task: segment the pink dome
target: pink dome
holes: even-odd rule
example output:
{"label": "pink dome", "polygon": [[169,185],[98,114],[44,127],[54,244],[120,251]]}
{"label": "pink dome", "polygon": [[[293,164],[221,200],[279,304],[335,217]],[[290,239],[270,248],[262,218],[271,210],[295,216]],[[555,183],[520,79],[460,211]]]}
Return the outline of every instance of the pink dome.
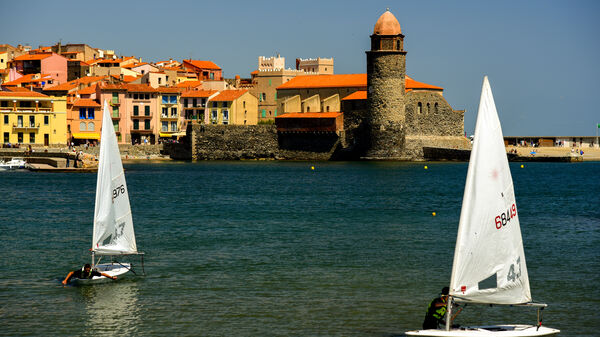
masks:
{"label": "pink dome", "polygon": [[401,30],[400,25],[398,21],[394,15],[387,9],[378,19],[375,25],[373,34],[378,35],[401,35]]}

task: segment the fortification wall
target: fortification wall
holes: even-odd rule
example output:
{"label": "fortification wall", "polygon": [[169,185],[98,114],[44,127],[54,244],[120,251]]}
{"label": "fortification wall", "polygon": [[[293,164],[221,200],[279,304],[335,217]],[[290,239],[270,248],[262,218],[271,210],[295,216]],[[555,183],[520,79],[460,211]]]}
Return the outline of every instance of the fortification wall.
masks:
{"label": "fortification wall", "polygon": [[433,92],[423,92],[413,91],[406,94],[406,125],[405,129],[407,135],[438,136],[462,136],[464,133],[464,111],[457,111],[453,110],[449,103],[440,94]]}
{"label": "fortification wall", "polygon": [[462,150],[470,150],[471,148],[470,140],[462,136],[436,136],[414,135],[406,135],[405,140],[404,157],[408,160],[416,160],[414,161],[424,160],[424,154],[423,149],[424,147],[433,148],[440,148]]}

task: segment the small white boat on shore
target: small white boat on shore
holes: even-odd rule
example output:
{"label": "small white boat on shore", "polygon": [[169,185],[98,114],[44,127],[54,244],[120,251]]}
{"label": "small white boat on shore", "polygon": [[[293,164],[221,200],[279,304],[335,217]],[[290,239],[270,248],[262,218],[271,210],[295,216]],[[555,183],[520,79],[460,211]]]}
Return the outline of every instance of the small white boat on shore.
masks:
{"label": "small white boat on shore", "polygon": [[15,157],[10,160],[11,161],[3,162],[5,161],[0,161],[0,171],[7,170],[26,169],[27,167],[27,163],[23,158]]}

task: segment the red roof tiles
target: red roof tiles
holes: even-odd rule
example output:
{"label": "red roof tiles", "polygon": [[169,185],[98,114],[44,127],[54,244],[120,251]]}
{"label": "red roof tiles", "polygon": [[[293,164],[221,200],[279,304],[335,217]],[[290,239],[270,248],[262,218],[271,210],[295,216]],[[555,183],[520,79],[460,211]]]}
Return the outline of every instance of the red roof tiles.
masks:
{"label": "red roof tiles", "polygon": [[90,99],[79,99],[75,101],[74,100],[73,106],[76,107],[101,107],[101,105],[94,100]]}
{"label": "red roof tiles", "polygon": [[186,63],[190,64],[195,67],[203,69],[208,69],[221,70],[221,68],[211,61],[193,60],[183,60],[185,64]]}
{"label": "red roof tiles", "polygon": [[219,91],[213,90],[191,90],[189,91],[183,92],[181,96],[183,98],[207,98],[214,94],[218,92]]}
{"label": "red roof tiles", "polygon": [[223,90],[215,97],[210,100],[213,101],[232,101],[238,98],[247,92],[249,91],[247,90]]}

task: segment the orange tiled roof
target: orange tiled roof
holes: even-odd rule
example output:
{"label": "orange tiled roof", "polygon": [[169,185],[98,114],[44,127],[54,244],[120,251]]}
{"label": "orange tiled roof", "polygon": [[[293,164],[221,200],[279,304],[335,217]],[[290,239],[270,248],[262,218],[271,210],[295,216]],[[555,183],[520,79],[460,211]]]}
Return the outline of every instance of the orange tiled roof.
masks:
{"label": "orange tiled roof", "polygon": [[133,84],[129,83],[127,84],[123,84],[123,86],[127,91],[132,92],[150,92],[154,93],[159,92],[148,84]]}
{"label": "orange tiled roof", "polygon": [[202,85],[202,81],[198,80],[196,81],[187,81],[181,82],[176,84],[176,87],[188,88],[195,87]]}
{"label": "orange tiled roof", "polygon": [[278,116],[275,118],[335,118],[341,115],[343,113],[339,112],[308,112],[304,113],[286,113]]}
{"label": "orange tiled roof", "polygon": [[104,83],[100,83],[99,86],[101,90],[127,90],[127,89],[124,84],[120,84]]}
{"label": "orange tiled roof", "polygon": [[[52,79],[50,75],[44,74],[27,74],[15,80],[3,83],[3,85],[9,86],[13,85],[17,85],[25,83],[38,83]],[[33,78],[37,75],[41,76],[38,78]]]}
{"label": "orange tiled roof", "polygon": [[73,106],[76,107],[101,107],[101,105],[94,100],[90,99],[78,99],[73,102]]}
{"label": "orange tiled roof", "polygon": [[198,68],[205,69],[210,69],[221,70],[221,68],[211,61],[193,60],[184,60],[183,59],[184,63],[188,63]]}
{"label": "orange tiled roof", "polygon": [[277,87],[277,89],[290,89],[313,88],[327,88],[350,87],[362,87],[366,89],[367,81],[366,74],[341,74],[339,75],[312,75],[298,76],[293,78],[289,81]]}
{"label": "orange tiled roof", "polygon": [[138,79],[138,77],[129,75],[124,75],[122,80],[121,80],[119,75],[110,75],[114,78],[123,82],[127,83],[132,82]]}
{"label": "orange tiled roof", "polygon": [[94,85],[89,86],[78,91],[79,94],[83,94],[84,95],[88,94],[92,94],[96,92],[96,84],[92,84]]}
{"label": "orange tiled roof", "polygon": [[367,91],[359,90],[343,98],[342,100],[366,100],[367,98]]}
{"label": "orange tiled roof", "polygon": [[247,92],[249,91],[247,90],[222,90],[216,97],[212,98],[211,102],[212,101],[232,101],[238,98]]}
{"label": "orange tiled roof", "polygon": [[[342,74],[340,75],[312,75],[298,76],[283,84],[277,87],[277,89],[293,89],[316,88],[356,87],[361,87],[366,89],[367,81],[366,74]],[[406,75],[405,86],[407,91],[411,89],[421,89],[442,90],[444,88],[416,81]]]}
{"label": "orange tiled roof", "polygon": [[181,96],[183,98],[207,98],[214,94],[218,92],[219,91],[213,90],[188,90],[190,91],[183,92]]}
{"label": "orange tiled roof", "polygon": [[159,87],[157,90],[158,92],[163,93],[181,93],[185,90],[184,88],[174,87]]}
{"label": "orange tiled roof", "polygon": [[15,92],[9,91],[0,91],[0,97],[50,97],[43,94],[36,92],[30,91],[24,92],[26,91],[19,91]]}
{"label": "orange tiled roof", "polygon": [[52,53],[40,53],[36,54],[24,54],[13,59],[16,61],[22,61],[37,60],[41,60],[49,57],[52,56]]}
{"label": "orange tiled roof", "polygon": [[67,83],[58,84],[58,85],[47,88],[44,90],[59,91],[68,91],[73,89],[77,87],[77,83],[73,82],[75,81],[65,82]]}
{"label": "orange tiled roof", "polygon": [[406,74],[405,84],[406,90],[413,89],[428,89],[439,90],[443,90],[443,88],[441,87],[436,86],[416,81],[407,75]]}
{"label": "orange tiled roof", "polygon": [[77,79],[45,89],[45,90],[58,91],[69,91],[75,88],[80,84],[87,84],[100,81],[104,79],[106,77],[104,76],[85,76],[78,79]]}
{"label": "orange tiled roof", "polygon": [[2,89],[6,89],[7,91],[16,92],[30,92],[32,91],[24,87],[8,86]]}

